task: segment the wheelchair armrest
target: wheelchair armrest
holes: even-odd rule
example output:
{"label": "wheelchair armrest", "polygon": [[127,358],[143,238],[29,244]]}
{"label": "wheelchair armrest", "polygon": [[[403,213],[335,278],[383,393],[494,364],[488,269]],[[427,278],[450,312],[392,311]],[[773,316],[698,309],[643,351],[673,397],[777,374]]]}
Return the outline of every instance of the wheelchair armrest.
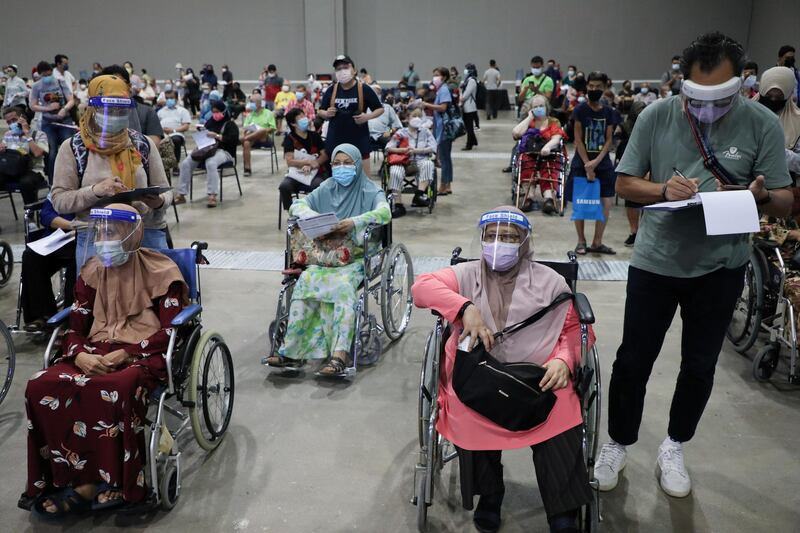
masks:
{"label": "wheelchair armrest", "polygon": [[580,324],[594,324],[595,318],[590,304],[585,294],[576,292],[574,301],[576,312],[578,313]]}
{"label": "wheelchair armrest", "polygon": [[66,307],[54,315],[47,321],[47,325],[54,327],[60,325],[67,320],[69,316],[71,311],[71,307]]}
{"label": "wheelchair armrest", "polygon": [[179,327],[184,325],[196,317],[202,310],[202,306],[199,304],[191,304],[185,308],[172,320],[171,325],[175,327]]}

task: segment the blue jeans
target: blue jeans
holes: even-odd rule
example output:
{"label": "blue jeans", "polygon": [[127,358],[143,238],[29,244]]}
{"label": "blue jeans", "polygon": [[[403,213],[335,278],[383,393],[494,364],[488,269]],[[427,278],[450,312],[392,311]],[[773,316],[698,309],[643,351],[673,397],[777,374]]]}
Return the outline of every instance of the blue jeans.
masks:
{"label": "blue jeans", "polygon": [[438,152],[441,169],[441,184],[450,184],[453,180],[453,172],[451,154],[452,144],[452,140],[445,141],[443,140],[439,142],[438,148]]}
{"label": "blue jeans", "polygon": [[[75,256],[78,275],[82,267],[89,259],[95,255],[95,249],[93,240],[89,240],[90,232],[86,231],[78,231],[76,239],[76,254]],[[166,237],[166,231],[163,229],[157,229],[145,228],[143,238],[140,247],[159,250],[168,248]]]}
{"label": "blue jeans", "polygon": [[41,129],[46,135],[48,139],[49,150],[45,165],[45,170],[49,183],[52,185],[55,160],[60,146],[64,141],[72,137],[76,130],[57,123],[47,122],[43,119]]}

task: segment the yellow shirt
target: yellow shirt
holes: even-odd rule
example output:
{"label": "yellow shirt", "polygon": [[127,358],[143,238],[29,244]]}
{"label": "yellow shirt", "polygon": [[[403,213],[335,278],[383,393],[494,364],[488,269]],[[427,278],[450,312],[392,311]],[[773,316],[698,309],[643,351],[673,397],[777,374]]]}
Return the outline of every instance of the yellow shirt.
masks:
{"label": "yellow shirt", "polygon": [[291,101],[297,100],[295,95],[292,91],[287,92],[279,91],[275,97],[274,106],[275,104],[275,109],[282,109]]}

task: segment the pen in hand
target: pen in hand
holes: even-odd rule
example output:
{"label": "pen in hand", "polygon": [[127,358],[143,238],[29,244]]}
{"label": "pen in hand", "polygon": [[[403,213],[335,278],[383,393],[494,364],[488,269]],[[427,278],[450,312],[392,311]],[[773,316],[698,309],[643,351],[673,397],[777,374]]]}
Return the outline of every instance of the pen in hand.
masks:
{"label": "pen in hand", "polygon": [[699,191],[697,178],[688,179],[678,168],[673,167],[674,175],[666,182],[663,196],[668,200],[675,201],[690,199]]}

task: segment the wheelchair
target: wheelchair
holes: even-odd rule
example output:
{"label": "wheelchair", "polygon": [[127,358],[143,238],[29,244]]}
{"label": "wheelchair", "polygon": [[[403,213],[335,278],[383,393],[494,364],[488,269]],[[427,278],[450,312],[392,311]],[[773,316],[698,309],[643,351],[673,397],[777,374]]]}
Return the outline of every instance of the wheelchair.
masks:
{"label": "wheelchair", "polygon": [[[379,172],[381,179],[381,186],[386,195],[392,209],[394,209],[394,197],[395,193],[389,190],[391,182],[390,170],[390,166],[387,158],[388,154],[384,153],[383,160]],[[425,191],[429,203],[427,209],[429,214],[433,212],[437,200],[438,192],[438,168],[434,164],[433,176]],[[415,194],[418,189],[416,178],[417,171],[405,175],[402,182],[401,191],[397,194]],[[410,203],[406,205],[413,207]]]}
{"label": "wheelchair", "polygon": [[[159,250],[177,264],[189,288],[190,302],[172,321],[172,329],[166,355],[167,383],[159,386],[151,393],[148,412],[147,455],[147,478],[149,493],[143,509],[154,509],[159,506],[168,511],[176,505],[181,489],[181,453],[178,448],[178,438],[189,425],[198,444],[203,450],[211,452],[219,445],[229,426],[234,403],[234,372],[230,350],[220,334],[213,331],[203,331],[201,321],[202,306],[199,279],[199,264],[208,264],[202,252],[208,247],[205,242],[194,242],[191,248]],[[44,369],[57,357],[62,328],[66,326],[72,308],[66,308],[50,319],[47,324],[54,329],[44,354]],[[177,420],[177,425],[170,429],[167,424],[168,414]],[[166,400],[175,400],[175,407]]]}
{"label": "wheelchair", "polygon": [[557,149],[547,156],[543,156],[537,151],[529,150],[522,145],[522,141],[518,141],[517,150],[512,160],[511,185],[511,194],[512,202],[518,209],[522,206],[531,191],[537,184],[548,183],[552,185],[555,195],[554,199],[559,216],[564,216],[566,203],[564,196],[564,189],[569,170],[569,162],[567,150],[563,138]]}
{"label": "wheelchair", "polygon": [[[47,235],[48,229],[43,226],[41,220],[41,211],[45,200],[43,199],[31,204],[24,205],[24,212],[25,244],[41,239]],[[58,273],[53,275],[51,282],[53,286],[53,292],[56,296],[56,305],[59,309],[63,307],[64,302],[66,282],[66,269],[61,269]],[[14,334],[21,333],[28,333],[21,327],[22,313],[23,315],[22,303],[23,283],[22,276],[20,276],[17,293],[17,303],[15,321],[8,329]],[[31,334],[36,338],[41,337],[45,332],[36,332]]]}
{"label": "wheelchair", "polygon": [[[413,266],[410,254],[402,243],[392,243],[392,230],[391,222],[385,225],[371,224],[364,230],[364,280],[359,289],[360,293],[356,306],[356,321],[351,349],[351,363],[335,378],[355,378],[358,365],[371,365],[377,362],[382,352],[383,344],[380,334],[384,332],[391,342],[401,339],[408,326],[413,305],[411,291],[414,280]],[[285,339],[293,290],[302,271],[296,267],[291,248],[292,233],[297,225],[297,218],[290,218],[287,222],[285,260],[285,268],[275,316],[268,329],[269,348],[268,356],[261,360],[264,365],[268,357],[276,356]],[[377,319],[370,311],[370,296],[381,309],[382,326],[377,323]],[[297,374],[299,368],[281,367],[281,372]]]}
{"label": "wheelchair", "polygon": [[[458,457],[455,447],[436,431],[440,373],[443,366],[445,345],[450,335],[454,333],[450,324],[434,312],[437,319],[434,327],[427,339],[421,368],[418,398],[418,435],[419,445],[418,460],[414,469],[414,492],[410,502],[417,507],[417,528],[422,533],[427,530],[427,508],[433,503],[434,493],[445,465]],[[589,349],[589,326],[595,322],[594,314],[588,300],[584,294],[576,292],[578,268],[576,255],[571,250],[568,254],[568,262],[538,262],[553,269],[565,278],[575,296],[574,303],[580,322],[581,352],[581,365],[575,372],[574,386],[581,402],[583,425],[582,447],[585,463],[594,493],[594,501],[580,510],[578,519],[580,531],[594,533],[599,531],[601,519],[598,485],[593,476],[593,469],[598,446],[601,402],[601,387],[599,355],[596,345]],[[458,247],[453,252],[450,261],[451,265],[474,260],[460,257],[462,249]]]}
{"label": "wheelchair", "polygon": [[726,336],[738,352],[745,354],[754,346],[760,334],[766,332],[769,336],[768,342],[760,348],[753,359],[752,368],[753,377],[756,381],[764,382],[769,380],[783,357],[788,354],[788,381],[793,384],[800,383],[800,373],[798,373],[798,350],[797,345],[798,335],[795,309],[785,293],[785,283],[787,275],[787,268],[777,242],[754,237],[750,260],[746,267],[743,292],[738,299],[731,322],[727,329]]}
{"label": "wheelchair", "polygon": [[[2,379],[2,385],[0,385],[0,405],[8,393],[13,379],[15,368],[15,347],[11,336],[10,329],[3,321],[0,321],[0,352],[0,379]],[[5,287],[9,282],[13,272],[14,259],[11,245],[5,241],[0,240],[0,288]]]}

